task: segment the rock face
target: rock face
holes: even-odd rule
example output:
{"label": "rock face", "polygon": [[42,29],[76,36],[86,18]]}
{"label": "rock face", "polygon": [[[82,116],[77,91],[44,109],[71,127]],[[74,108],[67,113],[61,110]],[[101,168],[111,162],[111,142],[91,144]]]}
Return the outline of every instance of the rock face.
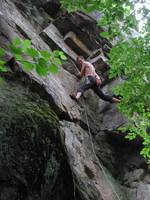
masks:
{"label": "rock face", "polygon": [[[64,200],[150,200],[150,176],[144,160],[138,155],[141,147],[139,143],[129,143],[117,132],[117,128],[126,123],[126,119],[117,111],[117,106],[101,100],[92,91],[88,91],[78,104],[70,99],[69,94],[76,90],[79,82],[75,75],[79,69],[74,62],[75,56],[72,56],[72,51],[76,56],[80,50],[85,51],[87,60],[94,59],[93,63],[97,68],[99,65],[98,73],[101,73],[102,78],[107,76],[107,70],[109,67],[105,62],[111,44],[104,39],[99,37],[99,32],[102,30],[96,27],[96,21],[91,17],[79,12],[70,15],[60,9],[58,1],[47,0],[43,1],[35,1],[27,0],[21,1],[11,0],[0,0],[0,46],[7,49],[7,45],[15,36],[31,39],[34,46],[38,49],[63,49],[68,55],[68,61],[64,63],[64,67],[60,68],[58,75],[50,75],[46,77],[39,77],[35,72],[23,73],[19,76],[14,73],[7,73],[5,76],[5,81],[0,87],[0,129],[0,199],[5,200],[13,199],[14,200],[30,200],[34,199],[45,200],[49,199]],[[117,84],[118,80],[107,83],[104,89],[105,92],[110,93],[113,85]],[[64,42],[67,37],[74,42],[74,46],[69,46],[69,42]],[[54,38],[45,31],[49,29],[51,34],[58,33],[57,37]],[[91,55],[88,58],[88,51]]]}
{"label": "rock face", "polygon": [[[0,111],[1,109],[0,118],[1,118],[0,125],[1,129],[0,134],[0,186],[0,200],[9,199],[68,199],[68,200],[73,198],[73,190],[72,192],[73,185],[71,172],[67,163],[66,157],[61,144],[61,139],[59,133],[58,119],[55,113],[51,109],[47,102],[39,98],[38,94],[31,93],[27,88],[9,81],[2,84],[0,88]],[[64,193],[67,188],[68,194]]]}

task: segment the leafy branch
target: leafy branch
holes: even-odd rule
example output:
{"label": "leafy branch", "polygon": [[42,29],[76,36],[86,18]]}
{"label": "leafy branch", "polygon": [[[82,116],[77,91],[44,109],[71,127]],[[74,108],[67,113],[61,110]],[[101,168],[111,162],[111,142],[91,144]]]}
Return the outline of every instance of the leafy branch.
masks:
{"label": "leafy branch", "polygon": [[61,2],[63,8],[67,8],[68,12],[81,11],[85,13],[91,13],[96,11],[100,14],[101,14],[100,18],[98,21],[98,26],[99,26],[103,27],[105,31],[100,34],[101,36],[109,39],[113,39],[116,36],[120,36],[121,39],[123,37],[123,33],[125,32],[129,34],[129,28],[132,28],[137,29],[137,22],[136,18],[134,14],[134,1],[128,1],[130,0],[123,1],[117,0],[119,1],[109,0],[80,0],[76,1],[64,0],[59,1]]}
{"label": "leafy branch", "polygon": [[[56,51],[50,52],[45,50],[41,50],[39,51],[32,47],[31,45],[31,41],[26,39],[27,40],[22,40],[19,38],[15,38],[11,43],[9,46],[10,51],[15,58],[15,60],[22,64],[23,67],[25,71],[36,70],[37,73],[41,76],[46,76],[50,72],[54,74],[56,74],[58,71],[58,66],[60,66],[62,65],[62,61],[60,60],[66,60],[67,58],[62,51],[54,50]],[[3,59],[6,53],[4,49],[2,48],[0,48],[0,72],[6,72],[7,70],[6,66],[5,68],[6,61]]]}
{"label": "leafy branch", "polygon": [[131,39],[128,41],[117,44],[114,48],[111,49],[109,63],[111,67],[109,75],[112,78],[119,76],[123,76],[127,78],[123,83],[114,88],[115,93],[124,96],[119,106],[120,111],[130,120],[127,126],[120,130],[128,132],[127,139],[131,140],[135,139],[139,137],[143,139],[143,149],[141,150],[141,154],[143,157],[148,159],[148,163],[150,166],[150,129],[149,131],[150,125],[150,106],[149,108],[150,100],[150,95],[149,91],[150,85],[150,44],[147,43],[148,35],[145,35],[145,38],[142,37]]}

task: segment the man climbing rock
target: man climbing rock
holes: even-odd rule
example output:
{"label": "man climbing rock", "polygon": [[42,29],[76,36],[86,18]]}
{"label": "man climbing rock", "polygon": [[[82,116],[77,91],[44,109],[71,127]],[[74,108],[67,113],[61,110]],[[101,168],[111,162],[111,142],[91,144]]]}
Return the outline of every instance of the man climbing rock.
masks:
{"label": "man climbing rock", "polygon": [[84,84],[80,87],[78,89],[76,94],[71,94],[70,97],[75,100],[78,101],[81,96],[86,90],[90,89],[90,88],[94,90],[94,91],[99,97],[105,101],[108,101],[112,103],[119,103],[120,101],[121,100],[116,97],[104,94],[101,89],[100,87],[101,83],[101,80],[97,73],[96,74],[94,66],[90,63],[84,60],[84,57],[80,56],[78,56],[77,58],[77,62],[80,66],[81,64],[81,70],[78,75],[78,77],[83,78],[81,77],[85,76],[85,80]]}

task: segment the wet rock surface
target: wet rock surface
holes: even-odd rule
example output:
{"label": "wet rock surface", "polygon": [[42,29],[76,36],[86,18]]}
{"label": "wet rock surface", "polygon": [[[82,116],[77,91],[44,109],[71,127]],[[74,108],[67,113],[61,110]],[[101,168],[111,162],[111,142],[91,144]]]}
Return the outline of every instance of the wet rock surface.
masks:
{"label": "wet rock surface", "polygon": [[[123,134],[117,132],[117,128],[125,124],[127,120],[118,112],[116,105],[103,101],[96,96],[93,91],[88,91],[81,99],[78,104],[69,98],[69,94],[76,90],[79,84],[83,84],[76,77],[78,69],[74,61],[69,57],[63,68],[59,68],[59,72],[56,76],[51,74],[47,77],[39,77],[35,72],[25,73],[18,77],[15,73],[11,73],[11,78],[6,77],[6,83],[0,87],[0,115],[2,120],[0,122],[0,142],[0,199],[5,200],[21,200],[36,199],[43,200],[52,199],[61,200],[65,199],[88,200],[150,200],[150,181],[149,172],[144,160],[139,155],[141,144],[140,142],[130,143],[124,140]],[[47,40],[43,40],[40,34],[51,23],[59,29],[60,33],[64,36],[70,31],[73,31],[84,44],[92,51],[99,48],[103,49],[103,54],[107,56],[106,45],[111,47],[110,43],[104,39],[99,37],[99,33],[101,30],[96,27],[96,21],[92,18],[82,13],[76,13],[69,15],[59,9],[59,5],[57,1],[14,1],[4,0],[0,2],[0,12],[6,13],[0,20],[0,46],[7,48],[7,44],[16,36],[31,39],[34,46],[38,49],[52,49],[55,47],[60,49],[57,44],[47,42]],[[103,61],[98,69],[103,77],[107,76],[107,71],[108,67]],[[105,92],[112,94],[112,88],[118,81],[109,82],[104,88]],[[56,14],[52,13],[52,3],[55,3]]]}

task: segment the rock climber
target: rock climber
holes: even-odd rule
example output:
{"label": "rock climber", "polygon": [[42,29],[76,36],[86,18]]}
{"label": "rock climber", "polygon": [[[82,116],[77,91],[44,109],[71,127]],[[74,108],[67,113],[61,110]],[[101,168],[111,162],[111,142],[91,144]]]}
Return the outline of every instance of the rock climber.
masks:
{"label": "rock climber", "polygon": [[86,90],[90,89],[90,88],[94,90],[94,91],[99,97],[105,101],[107,101],[111,103],[120,103],[120,99],[114,96],[104,94],[101,89],[100,86],[102,82],[99,76],[96,72],[94,66],[89,62],[85,61],[84,57],[82,56],[78,56],[77,59],[77,63],[81,66],[81,70],[78,74],[79,79],[80,78],[85,77],[85,80],[82,86],[79,87],[76,94],[71,94],[70,97],[74,100],[78,101],[79,99],[83,94]]}

